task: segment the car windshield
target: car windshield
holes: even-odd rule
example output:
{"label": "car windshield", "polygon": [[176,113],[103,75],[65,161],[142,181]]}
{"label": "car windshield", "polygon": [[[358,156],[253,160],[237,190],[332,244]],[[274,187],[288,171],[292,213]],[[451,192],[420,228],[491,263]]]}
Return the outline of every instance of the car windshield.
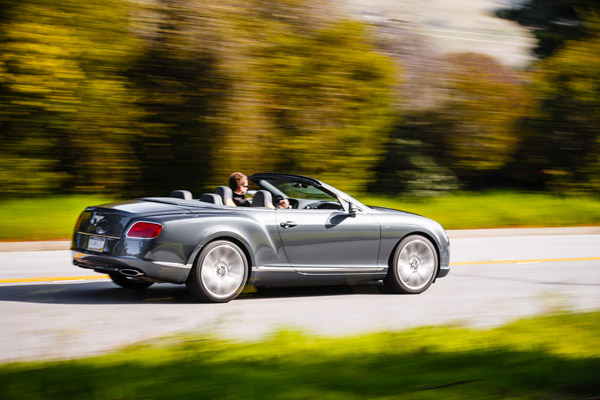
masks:
{"label": "car windshield", "polygon": [[287,197],[297,199],[325,200],[326,201],[336,201],[338,199],[315,187],[305,183],[291,180],[261,179],[261,185],[269,189],[268,186],[272,186],[281,192]]}

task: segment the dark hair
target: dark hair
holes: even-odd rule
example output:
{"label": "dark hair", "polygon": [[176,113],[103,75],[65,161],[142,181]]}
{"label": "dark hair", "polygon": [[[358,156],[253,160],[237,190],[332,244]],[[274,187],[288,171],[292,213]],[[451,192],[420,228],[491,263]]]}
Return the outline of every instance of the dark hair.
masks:
{"label": "dark hair", "polygon": [[247,180],[247,176],[240,172],[235,172],[230,175],[229,180],[229,185],[232,190],[232,191],[236,191],[242,184],[244,180]]}

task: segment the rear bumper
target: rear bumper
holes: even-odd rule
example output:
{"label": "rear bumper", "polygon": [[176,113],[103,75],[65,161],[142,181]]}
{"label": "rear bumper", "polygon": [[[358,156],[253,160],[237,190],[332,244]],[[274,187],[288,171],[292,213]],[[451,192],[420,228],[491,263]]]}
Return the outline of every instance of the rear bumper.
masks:
{"label": "rear bumper", "polygon": [[192,265],[166,262],[141,260],[133,257],[118,257],[71,250],[73,260],[73,264],[81,268],[90,269],[100,273],[119,273],[123,270],[133,270],[138,271],[143,274],[142,276],[150,280],[163,282],[182,283],[186,281],[191,269]]}

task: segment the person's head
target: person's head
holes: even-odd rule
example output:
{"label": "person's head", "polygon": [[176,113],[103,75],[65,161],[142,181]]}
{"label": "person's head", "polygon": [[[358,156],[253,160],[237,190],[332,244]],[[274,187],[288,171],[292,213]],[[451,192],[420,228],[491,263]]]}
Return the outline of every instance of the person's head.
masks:
{"label": "person's head", "polygon": [[248,180],[247,176],[240,172],[235,172],[230,175],[229,180],[229,185],[232,191],[239,193],[246,193],[248,186]]}

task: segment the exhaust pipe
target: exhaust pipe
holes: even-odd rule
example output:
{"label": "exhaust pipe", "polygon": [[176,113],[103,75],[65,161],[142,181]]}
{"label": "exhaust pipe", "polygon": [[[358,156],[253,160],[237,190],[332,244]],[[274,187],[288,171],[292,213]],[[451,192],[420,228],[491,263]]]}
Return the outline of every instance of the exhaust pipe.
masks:
{"label": "exhaust pipe", "polygon": [[118,271],[123,275],[129,277],[138,277],[145,276],[143,275],[145,274],[140,271],[132,269],[122,269]]}

